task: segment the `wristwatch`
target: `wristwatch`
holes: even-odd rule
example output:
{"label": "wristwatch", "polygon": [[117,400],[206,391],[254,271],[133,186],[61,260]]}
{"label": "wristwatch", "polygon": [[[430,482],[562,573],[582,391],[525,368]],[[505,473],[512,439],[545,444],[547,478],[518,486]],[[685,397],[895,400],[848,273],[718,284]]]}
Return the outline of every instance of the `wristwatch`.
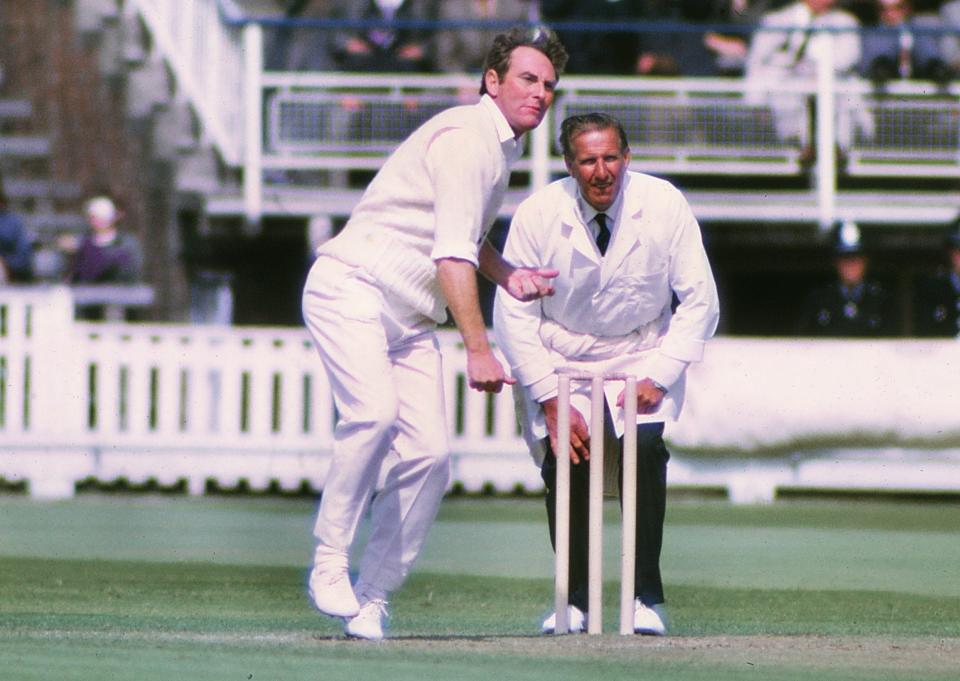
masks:
{"label": "wristwatch", "polygon": [[651,382],[654,387],[659,390],[665,395],[668,393],[668,389],[664,386],[656,381],[651,379]]}

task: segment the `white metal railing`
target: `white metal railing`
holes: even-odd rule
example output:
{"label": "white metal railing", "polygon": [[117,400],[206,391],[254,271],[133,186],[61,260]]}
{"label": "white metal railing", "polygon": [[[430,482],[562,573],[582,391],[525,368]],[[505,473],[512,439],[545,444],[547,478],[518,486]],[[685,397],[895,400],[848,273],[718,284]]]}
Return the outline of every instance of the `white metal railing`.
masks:
{"label": "white metal railing", "polygon": [[[863,176],[906,175],[929,177],[960,177],[960,142],[957,138],[960,89],[921,82],[890,83],[880,95],[871,84],[853,77],[835,83],[828,59],[823,61],[815,82],[751,84],[742,79],[650,78],[563,78],[562,89],[547,122],[534,131],[522,167],[530,171],[530,189],[541,186],[563,165],[550,139],[563,115],[588,108],[609,108],[627,120],[633,154],[652,172],[787,175],[803,172],[799,153],[810,140],[817,151],[814,173],[820,224],[828,224],[835,216],[837,177],[835,142],[839,141],[848,155],[846,172]],[[263,212],[264,170],[377,168],[385,154],[409,129],[440,106],[463,101],[462,92],[476,89],[475,78],[464,75],[389,75],[266,71],[264,67],[264,19],[244,17],[232,0],[129,0],[127,7],[143,19],[161,56],[175,75],[180,90],[199,115],[203,128],[229,166],[243,169],[243,204],[248,219],[256,221]],[[817,139],[781,139],[772,131],[786,100],[793,101],[804,131],[816,130]],[[815,96],[816,109],[812,117],[806,102]]]}
{"label": "white metal railing", "polygon": [[[74,482],[85,479],[175,482],[186,480],[192,492],[201,492],[208,479],[230,487],[245,479],[256,490],[276,482],[286,489],[299,489],[304,482],[322,488],[332,447],[335,413],[321,364],[303,329],[74,322],[69,289],[62,287],[0,287],[0,480],[28,480],[34,495],[72,494]],[[960,365],[960,343],[953,341],[839,341],[719,338],[710,342],[706,362],[691,367],[683,418],[667,428],[668,439],[681,453],[702,450],[728,456],[693,465],[676,455],[671,468],[672,484],[737,487],[760,471],[761,498],[771,497],[774,484],[834,488],[869,486],[960,491],[960,454],[936,454],[945,449],[960,452],[960,389],[954,368]],[[455,480],[471,491],[489,484],[504,492],[520,485],[533,490],[542,485],[519,434],[511,392],[490,396],[466,389],[464,354],[455,331],[440,332]],[[827,444],[872,447],[842,474],[823,476],[822,450]],[[891,450],[907,446],[929,450],[924,454],[891,458]],[[770,448],[789,455],[771,472]],[[768,451],[760,459],[750,456],[757,449]],[[803,477],[807,458],[813,478]]]}
{"label": "white metal railing", "polygon": [[245,106],[250,101],[244,97],[256,88],[256,74],[262,69],[255,59],[247,61],[247,55],[254,57],[262,53],[255,41],[260,27],[245,28],[236,22],[243,16],[241,10],[230,0],[126,0],[123,10],[141,18],[148,30],[158,56],[167,63],[175,78],[178,96],[189,103],[202,121],[203,132],[212,142],[228,165],[240,167],[245,163],[244,152],[250,145],[244,136]]}

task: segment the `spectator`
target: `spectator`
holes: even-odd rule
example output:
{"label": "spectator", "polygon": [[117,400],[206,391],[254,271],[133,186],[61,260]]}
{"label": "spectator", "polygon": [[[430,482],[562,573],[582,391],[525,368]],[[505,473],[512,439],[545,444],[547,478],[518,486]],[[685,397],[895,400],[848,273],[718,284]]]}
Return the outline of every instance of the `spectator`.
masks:
{"label": "spectator", "polygon": [[33,261],[32,246],[27,231],[20,217],[9,209],[9,202],[5,192],[2,175],[0,175],[0,285],[11,283],[27,282],[32,279],[33,269]]}
{"label": "spectator", "polygon": [[[485,28],[448,28],[437,31],[435,38],[435,51],[437,66],[441,71],[473,74],[481,69],[485,56],[494,37],[502,28],[483,29]],[[531,15],[535,8],[535,2],[531,0],[445,0],[439,3],[438,19],[446,21],[466,20],[473,21],[500,21],[512,24],[521,24],[531,19]],[[472,92],[476,93],[476,88],[472,87]]]}
{"label": "spectator", "polygon": [[940,38],[941,53],[948,67],[955,72],[960,72],[960,33],[960,0],[949,0],[940,7],[939,16],[942,26],[954,30],[944,32]]}
{"label": "spectator", "polygon": [[834,224],[833,236],[837,280],[810,293],[802,308],[799,331],[801,335],[833,337],[876,337],[893,335],[893,317],[887,294],[878,282],[867,279],[868,258],[864,250],[859,227],[851,221]]}
{"label": "spectator", "polygon": [[432,20],[437,18],[437,0],[335,0],[331,17],[357,21],[384,21],[388,23],[384,25],[345,30],[334,38],[336,55],[341,69],[348,71],[415,72],[430,71],[433,67],[433,57],[430,31],[422,28],[392,28],[388,24],[395,20]]}
{"label": "spectator", "polygon": [[[561,29],[557,31],[570,56],[566,72],[573,74],[602,74],[625,75],[635,72],[639,53],[639,36],[631,31],[617,30],[616,31]],[[548,23],[565,22],[606,22],[624,24],[643,20],[651,16],[645,11],[648,0],[615,0],[609,1],[587,0],[541,0],[540,9],[543,20]]]}
{"label": "spectator", "polygon": [[960,216],[954,220],[946,235],[945,246],[948,262],[947,267],[939,269],[933,276],[921,283],[915,308],[915,331],[919,336],[938,337],[960,337]]}
{"label": "spectator", "polygon": [[647,17],[655,20],[688,25],[697,30],[678,31],[664,30],[642,32],[640,36],[641,54],[637,66],[637,72],[646,75],[688,76],[703,77],[722,75],[742,75],[747,51],[746,33],[723,34],[704,28],[711,24],[730,24],[755,25],[771,5],[771,0],[687,0],[681,0],[668,4],[654,0],[648,0]]}
{"label": "spectator", "polygon": [[105,196],[99,196],[90,200],[85,207],[86,217],[91,230],[81,241],[74,256],[68,278],[70,284],[132,283],[141,279],[142,253],[140,243],[134,235],[121,231],[118,226],[122,216],[114,201]]}
{"label": "spectator", "polygon": [[[267,34],[270,45],[265,51],[268,69],[276,70],[307,71],[330,71],[338,69],[331,45],[333,30],[310,26],[298,26],[280,25]],[[324,19],[331,18],[333,7],[332,0],[289,0],[284,9],[284,17],[291,20],[304,19]]]}
{"label": "spectator", "polygon": [[[705,23],[750,28],[760,23],[761,17],[772,9],[774,0],[715,0],[711,3],[694,0],[685,0],[684,6],[698,7],[702,4],[704,8],[699,20]],[[713,56],[713,68],[718,75],[727,76],[738,76],[744,73],[749,46],[749,35],[747,31],[714,31],[710,30],[703,35],[703,44]]]}
{"label": "spectator", "polygon": [[[681,75],[700,76],[716,75],[712,66],[713,58],[703,41],[700,33],[672,30],[664,26],[651,30],[644,30],[639,33],[640,52],[635,67],[637,74],[649,76],[677,76]],[[644,15],[644,20],[655,23],[662,22],[671,24],[688,23],[701,23],[707,7],[704,3],[685,0],[679,3],[668,3],[661,0],[647,0]]]}
{"label": "spectator", "polygon": [[[760,27],[754,35],[747,56],[745,74],[749,85],[766,97],[772,111],[778,135],[783,142],[807,144],[809,136],[807,125],[807,101],[805,96],[776,91],[776,86],[798,81],[812,82],[816,75],[818,57],[832,45],[832,56],[836,73],[840,77],[853,74],[860,63],[861,49],[858,32],[859,22],[852,14],[835,8],[836,0],[798,0],[781,9],[767,13],[762,17]],[[834,29],[830,33],[817,29]]]}
{"label": "spectator", "polygon": [[937,34],[922,29],[938,28],[941,24],[937,16],[914,14],[912,0],[877,0],[878,25],[863,32],[863,48],[862,69],[863,75],[880,84],[895,78],[914,78],[944,81],[949,78],[949,72],[941,55]]}

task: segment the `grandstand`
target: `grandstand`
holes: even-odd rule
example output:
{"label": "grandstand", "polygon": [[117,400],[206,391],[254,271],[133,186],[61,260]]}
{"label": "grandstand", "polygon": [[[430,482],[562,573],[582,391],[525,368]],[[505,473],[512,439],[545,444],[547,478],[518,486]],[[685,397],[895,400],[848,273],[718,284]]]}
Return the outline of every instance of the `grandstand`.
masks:
{"label": "grandstand", "polygon": [[[269,51],[284,28],[319,32],[337,29],[319,20],[284,20],[280,3],[269,0],[74,0],[70,2],[7,0],[0,11],[6,81],[2,87],[0,154],[17,202],[35,231],[43,264],[55,273],[54,234],[82,229],[77,210],[82,197],[104,184],[121,189],[133,227],[148,246],[148,278],[158,293],[149,317],[160,320],[221,319],[228,313],[236,323],[299,324],[298,289],[313,243],[341,225],[362,190],[364,181],[401,137],[436,110],[462,101],[462,90],[476,81],[476,74],[356,74],[267,70]],[[505,218],[526,192],[564,171],[552,141],[564,114],[599,108],[621,116],[630,132],[634,168],[669,177],[684,189],[704,229],[724,298],[724,333],[789,335],[796,301],[827,272],[822,227],[836,217],[858,220],[875,252],[874,270],[902,302],[902,334],[910,334],[909,308],[916,276],[939,260],[939,232],[960,208],[957,180],[960,175],[960,86],[913,81],[890,84],[881,95],[867,81],[819,82],[801,92],[817,105],[803,110],[819,160],[812,167],[802,162],[803,141],[780,141],[772,129],[769,102],[798,88],[784,83],[782,92],[751,92],[740,78],[645,78],[614,76],[565,77],[551,118],[534,134],[504,209]],[[850,140],[838,160],[832,138]]]}

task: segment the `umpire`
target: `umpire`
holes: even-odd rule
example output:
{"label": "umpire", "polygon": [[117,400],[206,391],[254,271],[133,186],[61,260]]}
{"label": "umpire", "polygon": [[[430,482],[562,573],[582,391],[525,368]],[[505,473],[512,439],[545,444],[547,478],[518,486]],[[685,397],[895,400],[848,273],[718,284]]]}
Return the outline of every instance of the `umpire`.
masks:
{"label": "umpire", "polygon": [[[558,389],[556,368],[585,370],[595,374],[628,373],[637,376],[638,419],[627,424],[623,406],[623,382],[605,384],[606,428],[612,442],[621,438],[626,428],[637,428],[637,452],[622,453],[622,443],[611,451],[638,458],[634,633],[653,635],[666,634],[663,587],[659,561],[663,535],[668,453],[663,440],[664,422],[677,420],[683,402],[686,368],[703,359],[704,347],[716,330],[719,311],[717,290],[696,219],[681,192],[662,179],[628,170],[630,156],[626,133],[619,121],[605,114],[595,113],[568,117],[561,125],[560,143],[569,177],[554,182],[525,199],[514,213],[503,256],[520,267],[557,269],[556,294],[548,301],[522,301],[497,294],[494,316],[498,342],[520,385],[523,431],[546,484],[548,521],[554,538]],[[571,397],[571,500],[569,631],[583,631],[589,591],[588,527],[589,439],[604,435],[589,432],[584,414],[590,414],[590,396],[583,385]],[[549,615],[541,625],[544,633],[555,631],[556,614]]]}
{"label": "umpire", "polygon": [[920,284],[915,309],[915,330],[917,335],[929,337],[960,337],[960,216],[958,216],[948,229],[944,242],[947,254],[948,265]]}

